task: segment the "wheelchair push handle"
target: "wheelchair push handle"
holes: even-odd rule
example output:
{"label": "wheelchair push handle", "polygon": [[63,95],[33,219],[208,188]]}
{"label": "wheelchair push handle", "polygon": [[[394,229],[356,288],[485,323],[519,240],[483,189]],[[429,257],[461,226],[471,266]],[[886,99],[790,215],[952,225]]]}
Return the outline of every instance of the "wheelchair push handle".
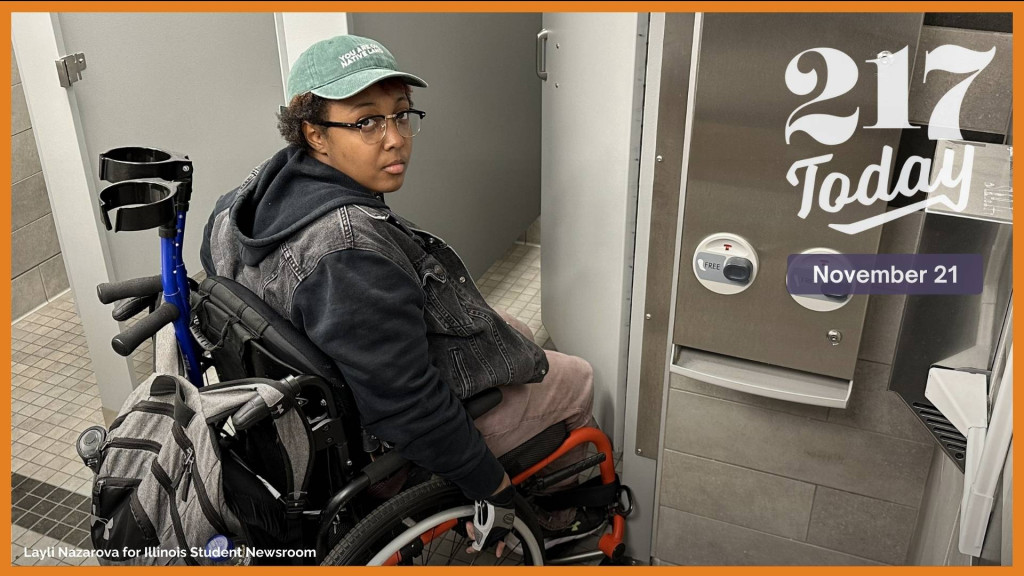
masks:
{"label": "wheelchair push handle", "polygon": [[273,406],[269,406],[261,396],[256,396],[237,409],[232,416],[232,422],[236,430],[245,430],[272,414],[276,417],[295,404],[295,399],[301,392],[303,382],[316,379],[316,377],[305,375],[295,377],[289,377],[275,381],[265,380],[283,394],[283,398]]}
{"label": "wheelchair push handle", "polygon": [[265,403],[261,397],[256,396],[235,411],[231,419],[235,429],[239,431],[246,430],[270,415],[271,411],[270,407]]}
{"label": "wheelchair push handle", "polygon": [[176,320],[179,314],[178,308],[171,303],[165,302],[154,311],[126,330],[115,336],[111,342],[112,347],[119,355],[127,357],[143,342],[153,336],[164,326]]}
{"label": "wheelchair push handle", "polygon": [[239,431],[246,430],[258,422],[270,415],[270,407],[265,403],[261,397],[256,396],[235,411],[231,419],[235,429]]}
{"label": "wheelchair push handle", "polygon": [[127,320],[135,316],[144,310],[153,308],[156,304],[160,294],[152,294],[148,296],[139,296],[128,298],[117,306],[112,312],[112,316],[115,321],[122,322]]}
{"label": "wheelchair push handle", "polygon": [[104,283],[97,285],[97,296],[101,303],[108,304],[126,298],[148,296],[161,293],[163,289],[161,275],[137,278],[116,282]]}

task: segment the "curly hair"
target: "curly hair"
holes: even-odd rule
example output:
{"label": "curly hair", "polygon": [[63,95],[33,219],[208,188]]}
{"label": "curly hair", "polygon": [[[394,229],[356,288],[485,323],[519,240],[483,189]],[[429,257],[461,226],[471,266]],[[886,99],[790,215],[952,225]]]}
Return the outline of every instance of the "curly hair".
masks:
{"label": "curly hair", "polygon": [[[277,127],[284,140],[291,145],[304,147],[308,151],[310,147],[303,130],[303,122],[310,122],[317,130],[321,129],[316,123],[326,119],[328,104],[330,100],[309,92],[295,96],[287,107],[282,107],[277,116],[278,120]],[[380,82],[385,88],[400,87],[404,89],[410,105],[412,105],[412,88],[398,78],[389,78]]]}
{"label": "curly hair", "polygon": [[317,122],[325,120],[328,100],[309,92],[295,96],[287,107],[282,107],[278,116],[278,129],[285,141],[292,145],[310,148],[303,131],[303,122],[309,122],[315,126]]}

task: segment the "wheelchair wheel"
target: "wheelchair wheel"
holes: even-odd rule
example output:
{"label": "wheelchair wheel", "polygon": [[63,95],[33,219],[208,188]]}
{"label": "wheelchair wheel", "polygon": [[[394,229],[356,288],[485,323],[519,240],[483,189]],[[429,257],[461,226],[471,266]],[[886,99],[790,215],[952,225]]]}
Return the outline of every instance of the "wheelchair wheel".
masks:
{"label": "wheelchair wheel", "polygon": [[466,533],[466,522],[472,519],[474,509],[472,501],[465,498],[460,489],[445,481],[435,480],[411,488],[390,499],[357,524],[328,554],[321,565],[542,565],[544,545],[536,519],[525,500],[517,496],[515,527],[508,542],[513,543],[518,539],[519,544],[507,546],[501,558],[496,558],[494,547],[479,553],[468,554],[464,551],[472,544]]}

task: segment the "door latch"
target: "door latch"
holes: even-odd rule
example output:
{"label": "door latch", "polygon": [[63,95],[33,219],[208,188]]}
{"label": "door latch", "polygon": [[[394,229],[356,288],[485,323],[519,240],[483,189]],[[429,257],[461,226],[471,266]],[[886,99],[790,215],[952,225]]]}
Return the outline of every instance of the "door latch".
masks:
{"label": "door latch", "polygon": [[55,61],[59,80],[62,87],[69,87],[74,83],[82,79],[82,72],[86,67],[86,61],[84,53],[74,53],[76,54],[67,55]]}

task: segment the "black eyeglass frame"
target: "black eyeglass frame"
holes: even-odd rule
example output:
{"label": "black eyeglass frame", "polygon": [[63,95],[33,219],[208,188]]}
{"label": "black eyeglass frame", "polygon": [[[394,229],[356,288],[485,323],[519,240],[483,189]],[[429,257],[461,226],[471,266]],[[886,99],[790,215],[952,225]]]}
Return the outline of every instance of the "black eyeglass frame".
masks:
{"label": "black eyeglass frame", "polygon": [[[366,126],[368,121],[376,119],[383,120],[384,130],[381,131],[381,138],[378,142],[382,141],[386,134],[387,126],[387,120],[392,119],[396,120],[396,129],[397,127],[397,116],[404,114],[417,114],[421,121],[426,115],[425,111],[410,108],[394,114],[388,115],[373,115],[365,117],[354,123],[326,121],[318,121],[313,124],[326,127],[337,127],[353,129],[359,129],[362,135],[362,129]],[[406,136],[399,131],[403,138],[411,138],[415,136]]]}

